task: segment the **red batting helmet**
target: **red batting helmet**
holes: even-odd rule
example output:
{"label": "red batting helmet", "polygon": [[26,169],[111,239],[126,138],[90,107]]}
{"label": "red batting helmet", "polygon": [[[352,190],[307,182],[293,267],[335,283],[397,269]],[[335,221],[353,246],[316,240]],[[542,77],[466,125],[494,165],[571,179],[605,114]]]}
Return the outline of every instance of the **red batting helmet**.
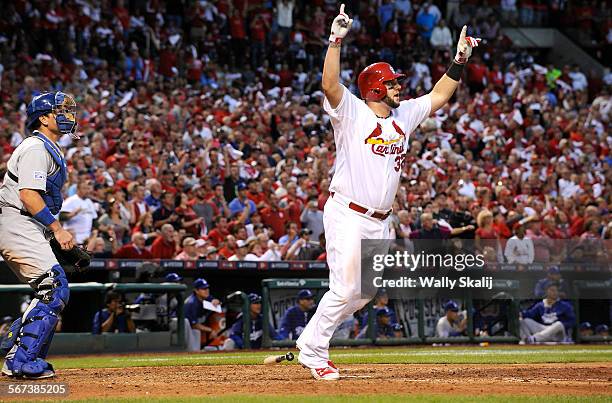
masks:
{"label": "red batting helmet", "polygon": [[358,86],[362,98],[367,101],[379,101],[386,96],[387,90],[384,82],[406,77],[404,74],[397,74],[389,63],[379,62],[368,66],[358,75]]}

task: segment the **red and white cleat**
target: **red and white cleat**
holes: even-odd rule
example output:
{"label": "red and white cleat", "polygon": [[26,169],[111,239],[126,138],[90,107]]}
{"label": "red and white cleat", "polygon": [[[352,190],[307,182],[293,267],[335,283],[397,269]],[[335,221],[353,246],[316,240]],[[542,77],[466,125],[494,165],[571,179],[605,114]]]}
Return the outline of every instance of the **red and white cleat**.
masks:
{"label": "red and white cleat", "polygon": [[315,369],[315,368],[310,369],[312,375],[314,379],[319,380],[331,381],[338,380],[340,377],[337,368],[329,366]]}
{"label": "red and white cleat", "polygon": [[332,361],[328,360],[326,367],[318,368],[311,368],[304,364],[301,360],[301,356],[298,356],[298,362],[305,368],[310,370],[312,375],[314,379],[319,380],[338,380],[340,377],[338,368],[334,365]]}

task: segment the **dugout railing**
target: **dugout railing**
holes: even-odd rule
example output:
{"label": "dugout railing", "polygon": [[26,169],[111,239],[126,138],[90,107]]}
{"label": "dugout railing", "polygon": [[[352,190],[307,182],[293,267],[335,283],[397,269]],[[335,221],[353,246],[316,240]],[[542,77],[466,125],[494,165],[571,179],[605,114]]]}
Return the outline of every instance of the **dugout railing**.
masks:
{"label": "dugout railing", "polygon": [[[243,335],[245,335],[243,339],[243,348],[248,349],[251,347],[250,338],[251,321],[250,312],[250,302],[249,298],[247,294],[241,291],[237,291],[226,296],[226,300],[229,304],[233,300],[239,300],[240,306],[241,316],[238,316],[234,319],[238,320],[242,316],[243,321],[242,327]],[[228,318],[226,318],[226,329],[231,327],[229,323]]]}
{"label": "dugout railing", "polygon": [[[425,290],[415,290],[415,296],[417,311],[417,334],[411,337],[391,338],[382,339],[376,337],[374,324],[375,316],[372,301],[368,305],[368,326],[366,337],[362,339],[344,338],[332,338],[331,345],[340,346],[365,345],[398,345],[428,343],[465,343],[498,342],[514,343],[519,341],[519,302],[518,294],[520,283],[516,280],[494,280],[492,290],[494,294],[488,302],[502,302],[508,305],[508,328],[511,334],[510,336],[474,336],[474,300],[468,292],[464,299],[467,318],[467,336],[439,338],[426,335],[425,331],[424,302],[428,297]],[[288,289],[293,290],[306,289],[317,290],[318,297],[322,297],[322,292],[329,288],[329,279],[266,279],[262,281],[262,294],[263,302],[262,306],[263,320],[263,347],[295,347],[295,340],[273,340],[268,327],[273,319],[271,293],[275,290]]]}
{"label": "dugout railing", "polygon": [[[181,350],[185,348],[184,310],[183,309],[186,287],[182,284],[168,283],[103,283],[89,282],[87,283],[69,283],[70,293],[93,293],[97,295],[100,307],[104,307],[104,296],[106,292],[113,290],[122,293],[137,293],[142,292],[158,294],[171,293],[177,295],[177,321],[176,338],[174,341],[171,332],[152,332],[113,334],[69,333],[57,333],[54,338],[50,353],[85,353],[143,351],[176,349]],[[32,287],[24,284],[16,285],[0,285],[0,294],[16,294],[20,295],[33,293]]]}

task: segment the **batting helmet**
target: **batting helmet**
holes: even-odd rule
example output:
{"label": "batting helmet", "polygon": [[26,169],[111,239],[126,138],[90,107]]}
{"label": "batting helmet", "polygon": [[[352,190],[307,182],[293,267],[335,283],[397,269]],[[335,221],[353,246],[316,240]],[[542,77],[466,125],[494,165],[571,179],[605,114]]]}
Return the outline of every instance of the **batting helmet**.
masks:
{"label": "batting helmet", "polygon": [[26,127],[31,130],[33,125],[40,117],[49,113],[54,113],[58,129],[63,134],[70,134],[73,138],[78,139],[79,137],[76,133],[76,103],[72,97],[62,92],[57,92],[53,93],[44,93],[34,97],[28,106],[26,112],[27,114]]}
{"label": "batting helmet", "polygon": [[362,98],[367,101],[380,101],[387,95],[387,89],[383,82],[404,78],[405,74],[397,74],[390,64],[383,62],[378,62],[368,66],[358,75],[358,86]]}

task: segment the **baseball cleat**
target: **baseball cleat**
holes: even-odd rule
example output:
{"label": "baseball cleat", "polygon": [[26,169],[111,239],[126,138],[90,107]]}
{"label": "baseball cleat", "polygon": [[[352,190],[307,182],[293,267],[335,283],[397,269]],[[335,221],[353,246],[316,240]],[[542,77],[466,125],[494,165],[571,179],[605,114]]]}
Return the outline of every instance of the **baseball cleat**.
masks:
{"label": "baseball cleat", "polygon": [[332,366],[327,366],[327,367],[315,369],[315,368],[310,369],[312,375],[314,379],[319,380],[332,381],[337,380],[340,378],[338,370],[331,367]]}
{"label": "baseball cleat", "polygon": [[1,371],[2,375],[13,377],[14,376],[12,370],[8,368],[7,361],[5,360]]}
{"label": "baseball cleat", "polygon": [[38,372],[29,374],[22,371],[22,372],[18,374],[14,373],[8,360],[5,360],[1,371],[2,375],[29,380],[33,380],[53,378],[55,376],[55,372],[53,366],[49,363],[39,358],[34,362],[36,365],[36,369],[43,367],[42,372]]}
{"label": "baseball cleat", "polygon": [[304,368],[310,370],[311,374],[315,380],[338,380],[340,377],[338,368],[334,365],[332,361],[328,360],[327,362],[327,366],[322,368],[311,368],[306,365],[300,360],[300,356],[298,356],[298,361],[302,366]]}
{"label": "baseball cleat", "polygon": [[328,360],[327,365],[328,363],[328,367],[329,367],[334,370],[334,371],[339,373],[339,370],[331,360]]}

